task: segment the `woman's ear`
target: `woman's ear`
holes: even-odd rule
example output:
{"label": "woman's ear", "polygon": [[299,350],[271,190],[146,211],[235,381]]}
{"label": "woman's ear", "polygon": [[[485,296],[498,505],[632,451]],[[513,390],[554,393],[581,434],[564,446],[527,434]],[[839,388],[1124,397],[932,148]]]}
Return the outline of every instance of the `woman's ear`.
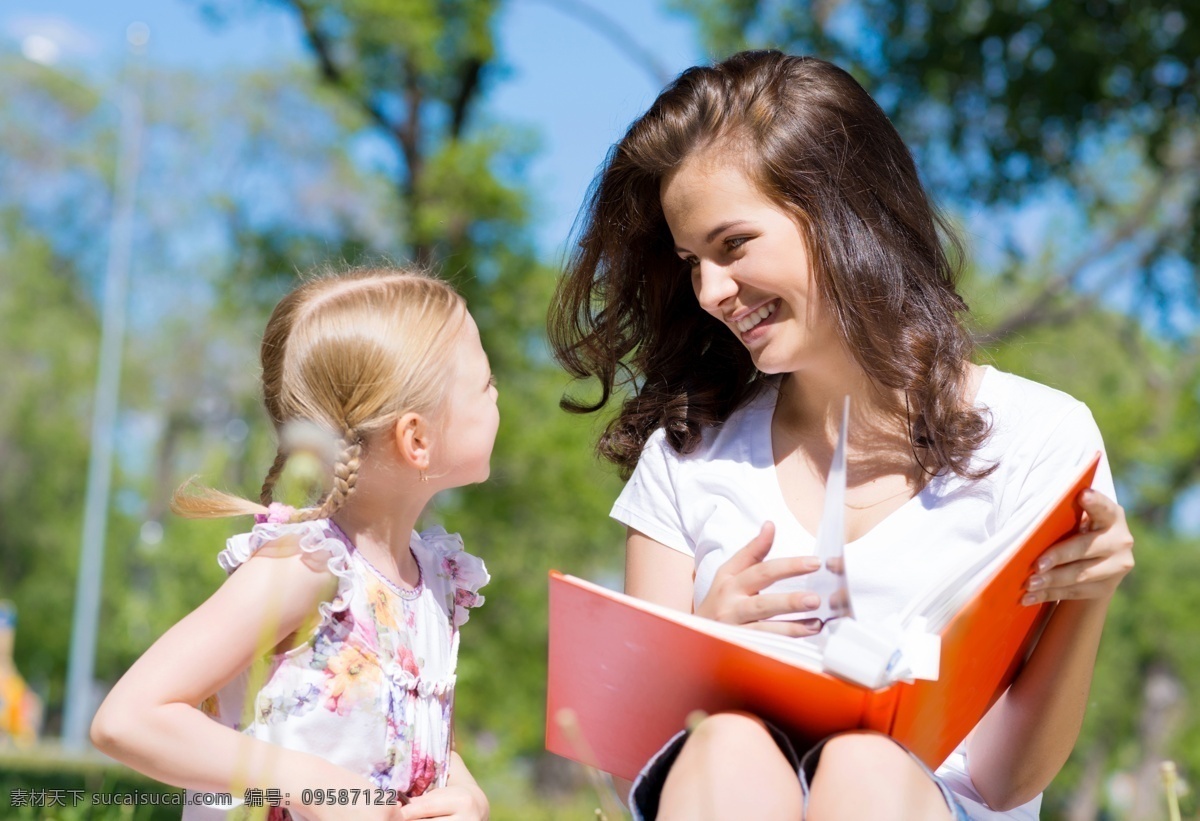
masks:
{"label": "woman's ear", "polygon": [[403,415],[393,424],[393,438],[397,455],[401,463],[420,471],[428,470],[430,462],[430,448],[431,444],[429,428],[423,416],[412,411]]}

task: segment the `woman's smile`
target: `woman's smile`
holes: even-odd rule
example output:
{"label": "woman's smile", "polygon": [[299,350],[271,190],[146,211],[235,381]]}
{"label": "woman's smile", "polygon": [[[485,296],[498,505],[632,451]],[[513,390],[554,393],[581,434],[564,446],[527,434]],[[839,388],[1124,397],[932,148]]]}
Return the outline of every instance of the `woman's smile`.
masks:
{"label": "woman's smile", "polygon": [[780,299],[774,299],[765,304],[747,312],[739,312],[730,318],[730,322],[744,338],[756,328],[765,323],[776,311],[780,304]]}

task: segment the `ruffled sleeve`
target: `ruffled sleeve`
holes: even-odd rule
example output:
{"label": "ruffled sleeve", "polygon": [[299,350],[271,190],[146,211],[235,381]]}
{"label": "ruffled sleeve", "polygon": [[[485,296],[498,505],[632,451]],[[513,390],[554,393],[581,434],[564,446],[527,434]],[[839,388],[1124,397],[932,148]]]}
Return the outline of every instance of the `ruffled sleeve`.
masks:
{"label": "ruffled sleeve", "polygon": [[250,532],[236,535],[228,539],[226,548],[218,554],[217,562],[229,575],[266,545],[291,537],[296,539],[299,550],[312,559],[324,561],[327,568],[338,580],[337,592],[331,600],[320,603],[318,608],[321,618],[318,630],[324,627],[334,614],[346,611],[354,587],[348,546],[334,531],[326,519],[294,523],[278,523],[268,522],[256,524]]}
{"label": "ruffled sleeve", "polygon": [[447,533],[442,527],[433,527],[419,534],[418,538],[422,546],[428,549],[436,565],[435,571],[438,578],[444,583],[447,609],[452,615],[452,623],[456,628],[469,621],[469,609],[482,605],[486,599],[477,592],[491,579],[483,562],[480,558],[466,552],[460,535]]}

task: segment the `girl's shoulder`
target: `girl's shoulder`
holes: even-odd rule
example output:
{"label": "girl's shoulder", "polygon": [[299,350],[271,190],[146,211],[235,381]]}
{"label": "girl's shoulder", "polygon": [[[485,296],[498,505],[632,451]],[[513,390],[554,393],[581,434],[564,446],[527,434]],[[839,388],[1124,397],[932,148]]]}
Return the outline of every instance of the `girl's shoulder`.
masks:
{"label": "girl's shoulder", "polygon": [[336,576],[348,576],[350,572],[349,547],[326,518],[309,521],[292,523],[259,522],[248,532],[235,535],[227,540],[225,549],[218,554],[217,563],[230,574],[255,555],[274,558],[300,557],[309,564],[324,567]]}
{"label": "girl's shoulder", "polygon": [[491,580],[483,560],[467,552],[461,537],[458,533],[448,533],[439,525],[418,533],[414,532],[411,544],[420,565],[425,585],[443,600],[447,612],[451,613],[454,626],[460,626],[469,619],[468,610],[483,604],[485,599],[478,591]]}
{"label": "girl's shoulder", "polygon": [[318,605],[321,626],[348,608],[356,587],[349,546],[338,534],[328,519],[292,523],[258,522],[251,531],[230,537],[217,557],[218,564],[230,575],[253,558],[258,557],[302,563],[311,573],[299,575],[309,577],[314,586],[324,586],[328,593]]}

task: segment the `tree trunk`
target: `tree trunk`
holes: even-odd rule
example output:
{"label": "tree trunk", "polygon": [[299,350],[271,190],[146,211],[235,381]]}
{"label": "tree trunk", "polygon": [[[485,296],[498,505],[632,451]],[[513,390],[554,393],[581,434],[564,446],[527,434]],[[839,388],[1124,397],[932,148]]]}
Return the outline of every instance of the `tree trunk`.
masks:
{"label": "tree trunk", "polygon": [[1096,821],[1100,808],[1100,799],[1103,786],[1104,766],[1108,751],[1105,745],[1096,745],[1090,750],[1085,760],[1083,771],[1078,784],[1070,799],[1066,812],[1066,821]]}
{"label": "tree trunk", "polygon": [[1139,731],[1139,746],[1143,756],[1135,775],[1135,792],[1127,821],[1158,821],[1164,816],[1164,797],[1160,773],[1160,764],[1165,757],[1173,733],[1180,724],[1185,706],[1185,692],[1182,684],[1174,674],[1163,666],[1155,664],[1148,672],[1144,688],[1143,710]]}

